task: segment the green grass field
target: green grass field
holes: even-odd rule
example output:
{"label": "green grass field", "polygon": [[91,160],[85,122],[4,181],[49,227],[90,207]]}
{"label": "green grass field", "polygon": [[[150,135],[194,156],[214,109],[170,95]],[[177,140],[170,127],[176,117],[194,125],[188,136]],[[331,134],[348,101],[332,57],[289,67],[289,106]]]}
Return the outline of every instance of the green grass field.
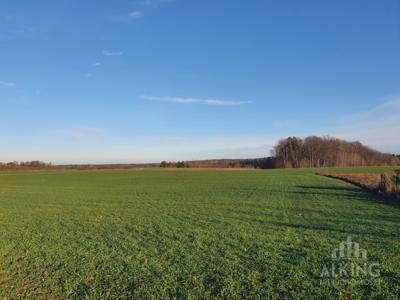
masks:
{"label": "green grass field", "polygon": [[[315,170],[298,170],[237,171],[216,170],[59,171],[0,173],[0,296],[12,299],[205,299],[213,298],[246,299],[293,298],[297,299],[356,298],[397,299],[400,294],[400,205],[390,203],[343,182],[314,175]],[[366,285],[354,284],[320,285],[321,268],[332,261],[331,253],[348,235],[368,252],[368,261],[378,262],[380,271],[379,281]],[[343,172],[381,171],[385,169],[369,168],[365,169],[329,169]]]}

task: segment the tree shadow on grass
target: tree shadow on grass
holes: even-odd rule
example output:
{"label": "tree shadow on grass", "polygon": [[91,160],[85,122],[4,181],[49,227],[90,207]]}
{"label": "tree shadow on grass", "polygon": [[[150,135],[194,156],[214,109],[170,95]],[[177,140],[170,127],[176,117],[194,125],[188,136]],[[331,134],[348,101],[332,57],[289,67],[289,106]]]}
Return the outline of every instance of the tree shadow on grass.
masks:
{"label": "tree shadow on grass", "polygon": [[345,187],[337,186],[339,187],[333,186],[321,186],[309,185],[311,186],[305,185],[298,185],[294,187],[307,190],[311,189],[326,190],[339,191],[343,191],[356,192],[360,190],[360,188],[356,187],[357,186],[351,187]]}
{"label": "tree shadow on grass", "polygon": [[324,192],[316,191],[312,192],[308,191],[303,191],[299,190],[301,191],[287,191],[284,193],[288,193],[296,195],[303,195],[308,196],[306,195],[312,196],[319,195],[323,196],[336,197],[340,199],[348,199],[361,200],[366,197],[365,196],[361,196],[357,194],[351,193],[346,192],[348,193],[339,192],[341,193],[329,192]]}
{"label": "tree shadow on grass", "polygon": [[376,203],[387,205],[400,210],[400,202],[395,200],[388,199],[377,193],[371,191],[365,190],[356,186],[347,187],[335,186],[323,186],[309,185],[311,186],[304,185],[296,186],[299,190],[292,193],[315,195],[322,195],[331,196],[336,195],[341,198],[347,198],[359,201],[369,202],[371,203],[378,204]]}
{"label": "tree shadow on grass", "polygon": [[279,222],[272,222],[270,223],[276,226],[281,227],[283,226],[301,230],[305,229],[315,231],[322,231],[354,235],[361,235],[370,236],[376,238],[385,237],[390,238],[399,237],[399,234],[396,232],[389,232],[375,231],[368,228],[359,227],[358,229],[349,227],[355,225],[350,223],[348,228],[339,228],[335,226],[331,226],[327,224],[306,224]]}

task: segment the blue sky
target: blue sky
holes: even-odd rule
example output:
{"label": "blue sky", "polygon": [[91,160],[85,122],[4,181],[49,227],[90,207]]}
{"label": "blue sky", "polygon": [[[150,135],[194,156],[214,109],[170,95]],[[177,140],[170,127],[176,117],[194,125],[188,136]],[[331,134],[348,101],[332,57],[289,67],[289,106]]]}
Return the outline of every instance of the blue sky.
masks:
{"label": "blue sky", "polygon": [[85,163],[146,162],[165,160],[252,157],[266,156],[277,139],[291,135],[329,135],[362,142],[382,151],[400,152],[400,1],[342,1],[142,0],[95,0],[21,1],[3,0],[0,5],[0,161],[39,159],[56,163]]}

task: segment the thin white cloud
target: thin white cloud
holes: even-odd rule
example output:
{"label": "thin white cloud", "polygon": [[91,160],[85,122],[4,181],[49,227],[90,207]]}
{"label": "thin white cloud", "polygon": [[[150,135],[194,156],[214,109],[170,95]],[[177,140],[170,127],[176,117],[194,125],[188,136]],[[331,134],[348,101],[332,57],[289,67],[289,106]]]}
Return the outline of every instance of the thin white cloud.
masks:
{"label": "thin white cloud", "polygon": [[9,87],[15,87],[16,85],[16,83],[12,82],[0,81],[0,86]]}
{"label": "thin white cloud", "polygon": [[130,13],[129,14],[130,17],[135,19],[139,19],[143,17],[144,16],[142,12],[138,10],[134,10],[136,11],[133,11]]}
{"label": "thin white cloud", "polygon": [[174,0],[139,0],[135,2],[142,5],[151,6],[156,6],[160,4],[166,3],[170,3],[176,1]]}
{"label": "thin white cloud", "polygon": [[38,22],[33,22],[31,14],[23,13],[8,13],[0,12],[0,24],[2,29],[0,33],[0,42],[5,42],[20,38],[25,38],[33,36],[41,31],[40,27],[37,26]]}
{"label": "thin white cloud", "polygon": [[93,77],[93,74],[91,73],[86,73],[85,76],[86,77],[88,78]]}
{"label": "thin white cloud", "polygon": [[144,5],[152,5],[153,3],[153,1],[151,0],[142,0],[138,1],[139,4]]}
{"label": "thin white cloud", "polygon": [[96,67],[101,66],[101,62],[96,62],[91,65],[94,67]]}
{"label": "thin white cloud", "polygon": [[164,150],[160,153],[159,148],[155,147],[150,144],[140,147],[135,151],[142,153],[137,157],[142,157],[149,161],[173,160],[171,161],[182,160],[217,159],[226,158],[252,158],[269,156],[272,148],[276,143],[278,139],[271,136],[228,136],[210,137],[193,137],[193,136],[181,141],[170,140],[165,143],[159,140],[153,142]]}
{"label": "thin white cloud", "polygon": [[123,55],[123,52],[121,51],[113,51],[115,52],[111,51],[103,50],[102,53],[105,56],[119,56]]}
{"label": "thin white cloud", "polygon": [[167,102],[179,104],[200,104],[204,105],[225,106],[236,106],[243,105],[251,103],[250,101],[232,101],[217,99],[202,99],[196,98],[174,97],[163,97],[151,96],[144,95],[139,98],[149,101]]}
{"label": "thin white cloud", "polygon": [[65,130],[60,130],[53,132],[56,134],[62,137],[72,138],[73,139],[94,138],[98,137],[104,133],[105,132],[101,129],[93,127],[82,127],[80,128],[71,129]]}
{"label": "thin white cloud", "polygon": [[182,140],[185,138],[182,136],[181,136],[172,135],[168,136],[163,137],[167,140],[174,141]]}
{"label": "thin white cloud", "polygon": [[367,145],[379,150],[400,153],[400,96],[398,97],[385,98],[384,102],[368,110],[359,113],[346,116],[339,121],[338,127],[334,130],[332,130],[334,136],[346,139],[354,140],[358,140]]}

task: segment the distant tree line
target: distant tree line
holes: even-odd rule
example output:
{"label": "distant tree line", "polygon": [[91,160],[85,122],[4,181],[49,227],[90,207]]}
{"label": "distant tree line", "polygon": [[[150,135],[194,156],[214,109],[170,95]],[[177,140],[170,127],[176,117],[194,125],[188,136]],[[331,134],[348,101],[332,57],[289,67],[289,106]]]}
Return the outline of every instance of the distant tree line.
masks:
{"label": "distant tree line", "polygon": [[324,137],[310,136],[305,138],[294,137],[290,137],[280,140],[273,149],[271,157],[258,158],[254,159],[231,159],[199,160],[195,161],[161,162],[160,167],[169,168],[254,168],[263,169],[278,168],[331,167],[364,166],[389,166],[400,165],[400,156],[396,155],[383,153],[374,150],[358,142],[350,142],[331,137]]}
{"label": "distant tree line", "polygon": [[165,168],[188,168],[190,167],[188,162],[181,161],[175,162],[169,162],[163,161],[160,163],[160,167]]}
{"label": "distant tree line", "polygon": [[143,163],[141,164],[72,164],[60,165],[54,166],[59,169],[64,169],[91,170],[100,170],[111,169],[109,170],[116,169],[135,169],[154,168],[159,166],[159,164],[157,163]]}
{"label": "distant tree line", "polygon": [[40,161],[32,161],[22,162],[12,161],[14,162],[1,163],[0,161],[0,169],[42,169],[51,168],[53,164]]}
{"label": "distant tree line", "polygon": [[224,159],[206,160],[188,161],[184,161],[172,162],[162,161],[159,166],[163,168],[257,168],[261,169],[274,168],[276,167],[276,159],[273,157],[264,157],[266,158],[246,159]]}
{"label": "distant tree line", "polygon": [[400,165],[400,159],[394,155],[382,153],[374,150],[358,142],[348,142],[340,139],[329,137],[324,137],[310,136],[305,138],[291,137],[279,141],[273,150],[273,154],[276,159],[276,163],[278,167],[287,168],[316,167],[336,167],[359,166],[379,166]]}
{"label": "distant tree line", "polygon": [[305,138],[294,137],[290,137],[280,140],[273,149],[271,157],[258,158],[252,159],[223,159],[169,162],[163,161],[159,164],[111,164],[61,165],[55,165],[37,160],[25,162],[16,162],[0,163],[0,170],[11,169],[47,169],[51,168],[64,169],[118,169],[141,168],[149,168],[159,166],[165,168],[246,168],[269,169],[276,168],[331,167],[364,166],[393,166],[400,165],[400,155],[386,154],[372,149],[358,142],[350,142],[331,137],[324,137],[310,136]]}
{"label": "distant tree line", "polygon": [[262,158],[250,159],[245,159],[239,160],[239,166],[243,168],[250,168],[265,169],[276,168],[277,166],[277,161],[275,157],[266,157]]}

